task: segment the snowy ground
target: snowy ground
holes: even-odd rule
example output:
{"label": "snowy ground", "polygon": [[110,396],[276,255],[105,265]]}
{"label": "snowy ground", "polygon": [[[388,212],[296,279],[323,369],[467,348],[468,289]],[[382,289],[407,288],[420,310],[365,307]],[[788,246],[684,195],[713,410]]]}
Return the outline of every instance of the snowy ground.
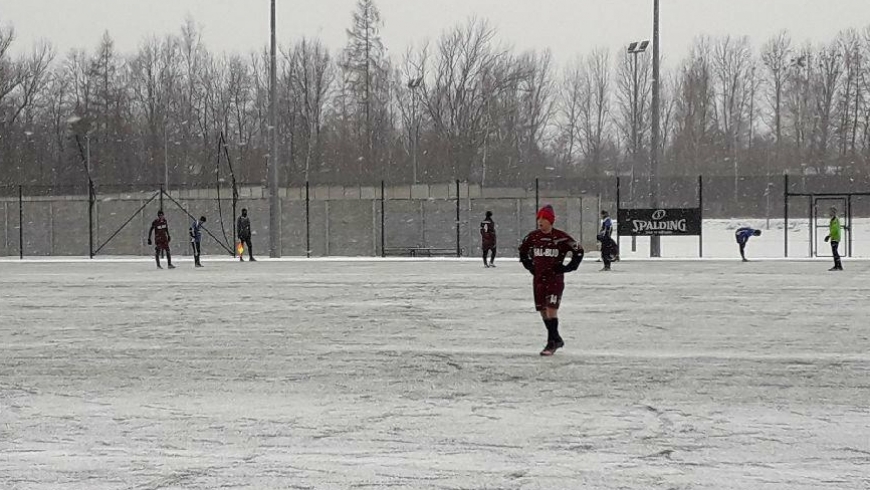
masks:
{"label": "snowy ground", "polygon": [[623,261],[608,275],[591,259],[570,277],[561,316],[566,348],[551,359],[537,356],[546,334],[531,305],[529,275],[511,257],[490,271],[472,261],[264,261],[254,264],[206,259],[202,271],[183,260],[178,270],[155,270],[149,261],[0,262],[0,485],[9,490],[383,488],[406,489],[866,489],[870,484],[870,304],[869,261],[847,261],[843,273],[829,273],[827,261]]}

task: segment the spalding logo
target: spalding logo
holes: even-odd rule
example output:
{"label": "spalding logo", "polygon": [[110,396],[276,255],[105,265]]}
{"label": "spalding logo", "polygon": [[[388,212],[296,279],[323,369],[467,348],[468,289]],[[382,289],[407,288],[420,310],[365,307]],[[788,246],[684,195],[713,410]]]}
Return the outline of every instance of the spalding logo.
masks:
{"label": "spalding logo", "polygon": [[660,220],[666,217],[666,211],[662,209],[661,209],[654,211],[652,214],[652,219],[655,220]]}

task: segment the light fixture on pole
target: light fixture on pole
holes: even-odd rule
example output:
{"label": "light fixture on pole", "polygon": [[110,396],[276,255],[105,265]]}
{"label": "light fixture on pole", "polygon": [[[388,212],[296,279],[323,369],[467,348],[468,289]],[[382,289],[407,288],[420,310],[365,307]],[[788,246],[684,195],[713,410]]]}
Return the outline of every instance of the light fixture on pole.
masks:
{"label": "light fixture on pole", "polygon": [[639,151],[638,130],[638,103],[639,95],[638,66],[637,55],[646,51],[650,41],[645,40],[638,42],[631,42],[628,46],[627,52],[632,56],[633,83],[632,90],[632,149],[635,159]]}
{"label": "light fixture on pole", "polygon": [[419,142],[419,122],[417,112],[417,90],[422,82],[423,78],[422,76],[415,79],[409,79],[407,86],[411,90],[412,104],[412,122],[413,134],[411,135],[412,155],[412,176],[413,184],[417,184],[417,176],[418,158],[417,154]]}

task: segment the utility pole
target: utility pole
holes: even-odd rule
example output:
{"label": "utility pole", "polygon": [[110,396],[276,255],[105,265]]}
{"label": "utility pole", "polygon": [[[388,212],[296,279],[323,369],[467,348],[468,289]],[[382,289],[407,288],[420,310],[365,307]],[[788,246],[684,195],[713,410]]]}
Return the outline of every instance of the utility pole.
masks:
{"label": "utility pole", "polygon": [[276,258],[281,256],[281,250],[280,205],[278,193],[278,156],[276,99],[277,89],[276,62],[276,0],[271,0],[271,49],[270,82],[269,129],[271,146],[269,162],[270,190],[270,257]]}
{"label": "utility pole", "polygon": [[[659,18],[659,0],[654,0],[653,43],[652,118],[651,152],[649,177],[650,181],[650,196],[653,209],[659,205],[659,188],[658,175],[660,140],[660,67]],[[650,257],[661,257],[661,245],[659,236],[652,236],[650,243]]]}

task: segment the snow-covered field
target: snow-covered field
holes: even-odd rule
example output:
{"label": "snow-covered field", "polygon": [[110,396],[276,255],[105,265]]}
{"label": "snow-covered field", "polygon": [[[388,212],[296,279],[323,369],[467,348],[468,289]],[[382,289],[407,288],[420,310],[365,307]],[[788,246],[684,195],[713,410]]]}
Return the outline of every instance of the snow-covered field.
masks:
{"label": "snow-covered field", "polygon": [[870,484],[870,281],[870,262],[847,261],[843,273],[829,273],[827,261],[622,261],[606,274],[592,258],[569,278],[561,316],[566,348],[552,358],[538,357],[546,332],[532,308],[530,277],[512,257],[491,270],[468,260],[399,261],[363,260],[262,261],[255,264],[205,258],[205,269],[195,270],[187,259],[175,270],[155,270],[151,261],[1,261],[0,277],[0,488],[12,490],[382,488],[405,489],[866,489]]}

